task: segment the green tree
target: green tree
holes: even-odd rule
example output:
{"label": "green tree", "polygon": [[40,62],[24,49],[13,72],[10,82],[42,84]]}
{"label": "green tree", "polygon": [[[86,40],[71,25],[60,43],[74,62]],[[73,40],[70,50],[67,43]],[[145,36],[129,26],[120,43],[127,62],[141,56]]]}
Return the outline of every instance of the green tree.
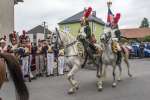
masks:
{"label": "green tree", "polygon": [[142,22],[141,23],[140,28],[145,28],[149,27],[149,22],[147,18],[143,18]]}
{"label": "green tree", "polygon": [[144,38],[144,42],[150,42],[150,36],[145,36]]}

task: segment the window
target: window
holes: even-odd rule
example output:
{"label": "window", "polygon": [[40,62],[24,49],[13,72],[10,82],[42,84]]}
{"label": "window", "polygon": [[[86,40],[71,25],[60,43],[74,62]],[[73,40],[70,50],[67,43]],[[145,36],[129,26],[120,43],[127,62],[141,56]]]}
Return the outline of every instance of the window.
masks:
{"label": "window", "polygon": [[96,24],[93,24],[93,32],[96,32]]}
{"label": "window", "polygon": [[70,30],[69,26],[65,25],[64,27],[64,31],[65,33],[69,33],[70,31]]}
{"label": "window", "polygon": [[33,39],[36,39],[37,38],[36,34],[33,34]]}
{"label": "window", "polygon": [[33,42],[36,43],[37,38],[37,34],[33,34]]}

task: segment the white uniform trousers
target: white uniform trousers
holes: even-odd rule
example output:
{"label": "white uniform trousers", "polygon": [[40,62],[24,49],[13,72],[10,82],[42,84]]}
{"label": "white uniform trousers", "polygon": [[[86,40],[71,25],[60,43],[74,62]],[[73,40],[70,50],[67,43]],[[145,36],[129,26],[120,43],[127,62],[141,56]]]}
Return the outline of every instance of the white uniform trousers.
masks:
{"label": "white uniform trousers", "polygon": [[29,69],[29,56],[25,56],[27,57],[22,57],[22,72],[24,76],[27,75],[28,75]]}
{"label": "white uniform trousers", "polygon": [[64,63],[65,65],[64,60],[64,56],[59,56],[58,59],[58,64],[59,74],[62,75],[64,74]]}
{"label": "white uniform trousers", "polygon": [[30,55],[29,58],[29,69],[30,77],[33,78],[34,77],[31,70],[32,60],[32,55]]}
{"label": "white uniform trousers", "polygon": [[47,75],[53,74],[54,64],[54,54],[52,53],[47,53]]}
{"label": "white uniform trousers", "polygon": [[42,54],[38,55],[36,55],[36,67],[37,75],[42,74],[43,74],[44,64],[44,55]]}

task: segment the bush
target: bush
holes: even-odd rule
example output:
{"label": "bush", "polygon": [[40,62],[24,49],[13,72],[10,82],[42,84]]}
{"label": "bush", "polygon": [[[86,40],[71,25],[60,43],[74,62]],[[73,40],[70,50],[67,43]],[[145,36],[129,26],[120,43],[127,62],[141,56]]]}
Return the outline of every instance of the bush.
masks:
{"label": "bush", "polygon": [[146,36],[145,38],[144,36],[144,42],[150,42],[150,36]]}

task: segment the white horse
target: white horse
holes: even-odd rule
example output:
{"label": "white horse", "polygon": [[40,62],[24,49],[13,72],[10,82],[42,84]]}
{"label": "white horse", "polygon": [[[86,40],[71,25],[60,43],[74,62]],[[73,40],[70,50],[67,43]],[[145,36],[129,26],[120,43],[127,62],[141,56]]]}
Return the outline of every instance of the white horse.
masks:
{"label": "white horse", "polygon": [[101,76],[98,81],[98,85],[97,83],[99,91],[101,91],[103,88],[103,84],[105,73],[106,75],[106,70],[108,65],[112,65],[113,71],[113,82],[112,86],[115,87],[116,87],[117,83],[116,78],[116,66],[120,67],[119,68],[119,72],[120,72],[119,74],[118,81],[122,80],[121,79],[122,70],[121,65],[122,56],[124,57],[124,60],[127,65],[128,71],[128,73],[129,77],[133,77],[132,76],[130,72],[130,67],[128,59],[128,54],[127,50],[126,52],[121,52],[121,54],[122,54],[118,60],[118,56],[116,52],[115,54],[112,49],[112,44],[114,40],[113,39],[114,35],[117,30],[118,29],[112,29],[109,27],[105,27],[104,32],[101,36],[102,44],[101,44],[103,48],[102,59],[101,57],[102,61],[102,70],[98,72],[101,72],[100,75]]}
{"label": "white horse", "polygon": [[[77,54],[79,53],[78,51],[77,44],[78,40],[70,34],[69,33],[65,33],[56,31],[56,33],[58,36],[59,37],[57,43],[59,44],[63,44],[65,53],[65,62],[71,69],[67,75],[67,77],[69,81],[70,85],[71,83],[71,87],[68,92],[70,94],[77,92],[75,91],[78,90],[79,86],[79,84],[74,78],[74,77],[77,72],[81,67],[83,63],[83,58]],[[96,64],[98,68],[98,66],[100,65]]]}

